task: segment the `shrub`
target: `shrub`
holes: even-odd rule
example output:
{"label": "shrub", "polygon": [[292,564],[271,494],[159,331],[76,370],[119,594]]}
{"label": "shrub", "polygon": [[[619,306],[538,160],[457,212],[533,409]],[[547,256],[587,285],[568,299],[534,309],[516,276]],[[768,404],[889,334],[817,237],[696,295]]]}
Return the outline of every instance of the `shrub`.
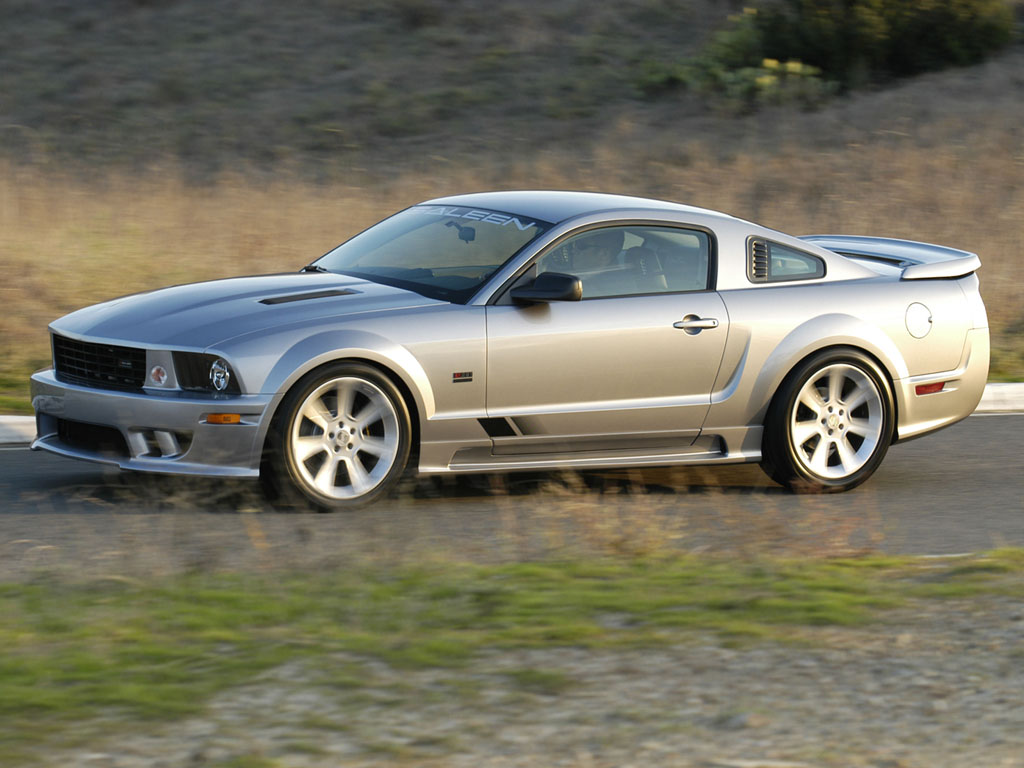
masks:
{"label": "shrub", "polygon": [[636,81],[640,91],[652,97],[683,83],[728,112],[748,112],[765,103],[795,103],[813,109],[837,91],[872,82],[939,69],[976,63],[1010,42],[1014,27],[1013,12],[1005,0],[765,0],[760,6],[746,8],[713,35],[701,54],[681,66],[645,61]]}
{"label": "shrub", "polygon": [[683,70],[682,80],[697,92],[709,98],[723,111],[734,113],[750,112],[762,105],[792,103],[808,109],[817,107],[838,89],[834,83],[822,79],[820,69],[790,57],[775,58],[762,55],[767,50],[756,9],[746,9],[744,13],[730,17],[729,24],[714,35],[702,55],[692,60]]}
{"label": "shrub", "polygon": [[1014,25],[1012,9],[1004,0],[808,0],[778,0],[764,4],[754,16],[759,39],[757,51],[770,58],[796,58],[821,69],[827,78],[849,87],[869,81],[912,75],[927,71],[976,63],[1011,42]]}

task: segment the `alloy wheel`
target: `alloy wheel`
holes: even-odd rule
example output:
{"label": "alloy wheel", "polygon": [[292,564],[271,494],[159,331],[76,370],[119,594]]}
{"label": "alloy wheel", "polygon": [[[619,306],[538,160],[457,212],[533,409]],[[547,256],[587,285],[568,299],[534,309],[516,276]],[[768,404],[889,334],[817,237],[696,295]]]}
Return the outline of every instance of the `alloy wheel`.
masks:
{"label": "alloy wheel", "polygon": [[386,479],[401,451],[401,434],[399,418],[394,403],[378,385],[358,376],[342,376],[326,380],[306,396],[294,413],[289,430],[288,448],[292,465],[303,483],[320,495],[334,500],[357,499],[371,492]]}
{"label": "alloy wheel", "polygon": [[807,378],[795,398],[789,416],[789,430],[793,455],[804,471],[821,478],[839,480],[852,476],[866,465],[873,456],[885,430],[885,415],[881,392],[873,379],[859,367],[843,362],[822,367]]}

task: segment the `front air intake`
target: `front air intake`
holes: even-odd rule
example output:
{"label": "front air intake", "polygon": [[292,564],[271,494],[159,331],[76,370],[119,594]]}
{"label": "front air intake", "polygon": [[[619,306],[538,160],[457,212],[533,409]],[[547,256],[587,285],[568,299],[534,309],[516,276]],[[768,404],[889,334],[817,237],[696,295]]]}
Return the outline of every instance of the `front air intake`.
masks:
{"label": "front air intake", "polygon": [[57,419],[57,430],[60,441],[73,448],[109,457],[128,458],[130,455],[127,442],[121,432],[117,428],[64,419]]}

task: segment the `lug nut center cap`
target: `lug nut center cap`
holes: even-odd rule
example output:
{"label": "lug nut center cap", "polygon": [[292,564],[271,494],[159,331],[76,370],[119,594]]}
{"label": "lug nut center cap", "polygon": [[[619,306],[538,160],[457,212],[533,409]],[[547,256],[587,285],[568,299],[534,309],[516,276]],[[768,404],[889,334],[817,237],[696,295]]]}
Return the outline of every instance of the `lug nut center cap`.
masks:
{"label": "lug nut center cap", "polygon": [[833,429],[837,428],[840,422],[839,417],[835,414],[830,414],[827,421],[829,427]]}

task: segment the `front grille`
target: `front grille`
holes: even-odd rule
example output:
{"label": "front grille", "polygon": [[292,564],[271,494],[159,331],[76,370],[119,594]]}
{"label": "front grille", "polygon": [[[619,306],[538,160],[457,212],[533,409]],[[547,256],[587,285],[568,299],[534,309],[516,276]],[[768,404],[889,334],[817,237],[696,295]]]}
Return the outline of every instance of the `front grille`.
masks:
{"label": "front grille", "polygon": [[57,419],[58,436],[62,442],[72,447],[89,451],[107,456],[128,457],[129,453],[127,442],[121,432],[115,428],[64,419]]}
{"label": "front grille", "polygon": [[141,349],[77,341],[55,334],[52,337],[55,370],[58,380],[70,383],[107,389],[126,390],[141,390],[146,377],[146,351]]}

